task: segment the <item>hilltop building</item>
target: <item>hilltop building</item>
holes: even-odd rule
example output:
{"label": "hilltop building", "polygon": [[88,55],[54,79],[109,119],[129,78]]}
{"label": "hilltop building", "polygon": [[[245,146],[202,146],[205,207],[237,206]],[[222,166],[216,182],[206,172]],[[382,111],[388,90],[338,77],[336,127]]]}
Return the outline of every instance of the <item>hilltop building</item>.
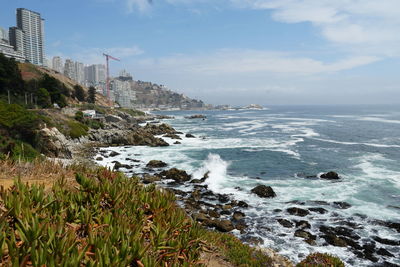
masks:
{"label": "hilltop building", "polygon": [[[22,31],[23,41],[23,52],[25,56],[26,60],[33,64],[40,65],[44,65],[45,60],[44,43],[44,19],[42,19],[40,14],[36,12],[23,8],[18,8],[16,12],[17,28]],[[10,44],[18,44],[19,42],[18,38],[20,38],[20,32],[15,31],[16,34],[10,34]]]}
{"label": "hilltop building", "polygon": [[56,57],[53,57],[52,62],[52,69],[60,73],[64,73],[64,66],[62,58],[58,56],[54,56]]}
{"label": "hilltop building", "polygon": [[121,107],[128,108],[134,108],[136,97],[136,93],[133,87],[135,83],[133,80],[132,76],[124,70],[122,72],[121,70],[119,77],[113,79],[110,83],[110,98],[114,101],[118,103]]}

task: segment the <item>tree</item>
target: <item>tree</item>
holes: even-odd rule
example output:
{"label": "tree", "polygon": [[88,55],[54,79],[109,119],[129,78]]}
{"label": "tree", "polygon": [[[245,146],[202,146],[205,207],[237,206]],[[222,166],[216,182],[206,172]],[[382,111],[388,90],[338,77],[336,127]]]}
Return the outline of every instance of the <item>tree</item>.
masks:
{"label": "tree", "polygon": [[82,102],[85,101],[86,97],[86,94],[83,88],[79,85],[75,85],[74,88],[74,92],[75,98]]}
{"label": "tree", "polygon": [[88,103],[92,103],[94,104],[96,100],[96,90],[92,85],[90,88],[89,86],[87,101]]}
{"label": "tree", "polygon": [[48,108],[51,107],[51,100],[49,92],[44,88],[39,88],[37,92],[37,104],[42,107],[44,108]]}
{"label": "tree", "polygon": [[10,59],[6,57],[0,52],[0,94],[7,94],[9,89],[13,94],[21,94],[24,90],[24,82],[22,79],[21,73],[17,63],[14,59]]}

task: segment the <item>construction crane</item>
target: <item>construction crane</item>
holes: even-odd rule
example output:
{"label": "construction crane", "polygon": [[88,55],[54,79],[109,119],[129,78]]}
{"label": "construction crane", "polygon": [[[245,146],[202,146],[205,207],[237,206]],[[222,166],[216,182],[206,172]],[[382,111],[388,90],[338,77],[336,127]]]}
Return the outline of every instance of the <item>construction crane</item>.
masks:
{"label": "construction crane", "polygon": [[107,74],[106,81],[107,97],[110,103],[111,103],[110,94],[110,84],[109,67],[109,59],[116,60],[116,61],[120,61],[120,60],[110,55],[103,53],[103,57],[104,55],[106,58],[106,76]]}

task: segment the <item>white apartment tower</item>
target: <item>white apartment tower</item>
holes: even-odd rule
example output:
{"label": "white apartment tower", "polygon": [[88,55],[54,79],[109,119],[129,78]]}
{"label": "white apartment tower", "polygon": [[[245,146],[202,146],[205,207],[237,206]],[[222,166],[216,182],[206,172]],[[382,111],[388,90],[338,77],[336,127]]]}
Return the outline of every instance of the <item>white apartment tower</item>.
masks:
{"label": "white apartment tower", "polygon": [[64,75],[73,80],[76,80],[75,63],[75,62],[69,59],[66,59],[64,67]]}
{"label": "white apartment tower", "polygon": [[17,24],[18,28],[23,31],[23,40],[24,53],[26,58],[30,63],[38,65],[43,65],[45,60],[44,45],[44,21],[39,13],[23,8],[18,8],[16,12]]}
{"label": "white apartment tower", "polygon": [[53,57],[52,62],[52,69],[60,73],[63,73],[64,71],[64,67],[62,58],[58,56],[54,56],[56,57]]}

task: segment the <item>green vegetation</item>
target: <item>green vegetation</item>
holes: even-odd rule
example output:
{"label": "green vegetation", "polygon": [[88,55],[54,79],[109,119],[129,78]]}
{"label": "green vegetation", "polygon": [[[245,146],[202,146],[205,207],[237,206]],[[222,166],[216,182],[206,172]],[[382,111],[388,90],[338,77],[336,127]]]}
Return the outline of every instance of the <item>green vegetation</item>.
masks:
{"label": "green vegetation", "polygon": [[87,102],[89,103],[93,103],[93,105],[96,101],[96,89],[92,86],[90,86],[88,92]]}
{"label": "green vegetation", "polygon": [[[144,186],[135,178],[129,179],[120,174],[101,168],[94,170],[76,166],[68,168],[74,168],[82,174],[76,174],[76,186],[69,184],[62,178],[55,183],[51,190],[46,191],[44,187],[35,185],[29,186],[18,179],[9,190],[0,190],[0,234],[0,263],[8,266],[147,266],[201,266],[200,257],[204,250],[222,245],[222,256],[233,260],[234,264],[245,266],[269,266],[270,258],[243,244],[231,235],[207,231],[192,220],[176,205],[174,195],[164,190],[159,190],[154,185]],[[39,166],[34,169],[46,169]]]}
{"label": "green vegetation", "polygon": [[137,110],[132,109],[120,108],[119,110],[128,114],[134,117],[140,116],[144,116],[146,115],[145,112]]}
{"label": "green vegetation", "polygon": [[69,128],[68,136],[69,136],[72,138],[76,139],[87,135],[89,128],[84,124],[74,120],[69,120],[67,123],[67,124]]}
{"label": "green vegetation", "polygon": [[345,266],[343,262],[337,257],[324,253],[313,253],[308,256],[302,261],[295,266],[298,267],[327,267],[325,266],[334,267],[343,267]]}
{"label": "green vegetation", "polygon": [[82,102],[84,102],[86,98],[86,94],[83,88],[79,85],[75,85],[74,88],[74,94],[75,98]]}

